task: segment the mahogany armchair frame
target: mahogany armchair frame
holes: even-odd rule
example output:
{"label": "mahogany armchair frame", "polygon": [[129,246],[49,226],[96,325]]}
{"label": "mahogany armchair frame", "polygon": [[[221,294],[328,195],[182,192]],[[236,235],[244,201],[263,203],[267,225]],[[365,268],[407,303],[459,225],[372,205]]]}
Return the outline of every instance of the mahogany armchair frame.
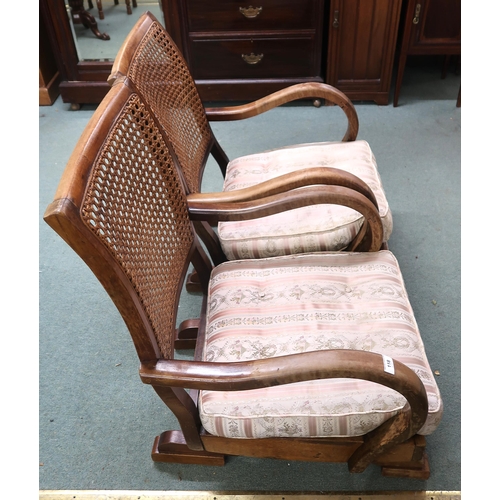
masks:
{"label": "mahogany armchair frame", "polygon": [[[176,156],[170,154],[168,141],[158,120],[128,82],[122,82],[113,86],[94,114],[77,144],[59,184],[54,199],[45,212],[44,219],[74,250],[86,263],[106,289],[127,325],[139,358],[141,380],[152,387],[178,420],[181,430],[161,432],[154,441],[151,457],[154,461],[222,465],[226,454],[296,460],[346,462],[351,472],[362,472],[371,462],[380,465],[384,475],[423,478],[429,476],[424,437],[417,434],[426,419],[428,408],[427,396],[421,380],[412,370],[395,360],[396,376],[384,372],[381,355],[364,351],[330,350],[238,363],[213,363],[200,361],[206,318],[206,296],[212,265],[199,242],[193,220],[237,220],[274,213],[308,204],[330,202],[352,207],[364,214],[365,222],[356,240],[355,248],[376,252],[382,244],[382,225],[378,211],[362,182],[344,178],[342,172],[319,172],[322,183],[310,173],[295,173],[240,193],[206,195],[188,193]],[[247,390],[309,380],[335,377],[350,377],[368,380],[393,388],[406,398],[407,404],[401,412],[367,435],[353,438],[308,438],[234,439],[210,435],[202,428],[197,409],[198,390]],[[178,306],[185,277],[191,263],[197,271],[204,296],[200,317],[175,326]],[[175,348],[194,347],[193,361],[175,359]],[[148,284],[159,277],[165,280],[154,284],[159,290],[157,296]],[[165,196],[159,202],[155,196]]]}

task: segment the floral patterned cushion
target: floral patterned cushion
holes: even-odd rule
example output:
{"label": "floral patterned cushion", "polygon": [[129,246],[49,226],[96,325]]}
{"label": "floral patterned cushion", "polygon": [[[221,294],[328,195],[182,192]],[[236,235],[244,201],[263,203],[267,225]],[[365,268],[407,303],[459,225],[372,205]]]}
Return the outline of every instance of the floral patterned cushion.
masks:
{"label": "floral patterned cushion", "polygon": [[[325,349],[355,349],[380,353],[401,361],[416,372],[425,386],[429,403],[428,418],[419,434],[431,434],[438,426],[443,410],[441,396],[430,367],[396,259],[389,250],[372,253],[315,253],[256,260],[229,261],[214,269],[208,298],[207,329],[203,353],[203,360],[217,362],[231,362],[259,359]],[[398,412],[405,404],[405,399],[397,392],[373,382],[351,379],[328,379],[302,382],[256,390],[229,392],[200,391],[199,407],[202,424],[210,434],[236,438],[352,436],[365,434]]]}
{"label": "floral patterned cushion", "polygon": [[[339,205],[316,205],[296,209],[274,215],[248,221],[226,222],[219,223],[218,231],[223,250],[229,260],[268,257],[318,251],[338,251],[344,249],[352,240],[361,226],[363,218],[357,211]],[[384,241],[388,240],[392,231],[392,217],[382,185],[374,156],[368,143],[362,140],[348,142],[335,142],[307,144],[284,148],[237,158],[229,163],[224,183],[223,190],[228,191],[248,187],[284,174],[304,168],[319,166],[333,167],[350,172],[365,181],[373,191],[378,203],[384,229]]]}

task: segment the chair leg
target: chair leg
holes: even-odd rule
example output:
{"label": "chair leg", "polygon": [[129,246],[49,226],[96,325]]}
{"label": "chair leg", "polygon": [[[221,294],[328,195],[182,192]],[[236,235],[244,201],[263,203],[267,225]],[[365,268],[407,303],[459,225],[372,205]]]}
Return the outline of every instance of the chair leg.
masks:
{"label": "chair leg", "polygon": [[97,23],[94,17],[89,13],[82,8],[79,12],[72,12],[72,14],[78,14],[81,24],[86,28],[91,30],[97,38],[104,40],[109,40],[110,38],[107,33],[101,33],[98,29]]}
{"label": "chair leg", "polygon": [[225,456],[221,454],[203,451],[195,451],[188,448],[183,435],[181,431],[166,431],[155,438],[151,454],[152,460],[156,462],[162,462],[188,464],[208,465],[215,466],[223,466],[225,462]]}
{"label": "chair leg", "polygon": [[[411,416],[409,403],[407,403],[401,412],[396,415],[365,436],[364,442],[349,458],[348,463],[349,471],[355,473],[362,473],[370,463],[376,462],[399,443],[402,443],[408,439],[408,435],[411,431],[410,416]],[[417,459],[422,458],[419,455]]]}
{"label": "chair leg", "polygon": [[99,15],[99,19],[103,20],[105,17],[103,12],[102,1],[103,0],[96,0]]}
{"label": "chair leg", "polygon": [[133,14],[132,13],[131,3],[130,0],[126,0],[126,4],[127,14],[129,15]]}

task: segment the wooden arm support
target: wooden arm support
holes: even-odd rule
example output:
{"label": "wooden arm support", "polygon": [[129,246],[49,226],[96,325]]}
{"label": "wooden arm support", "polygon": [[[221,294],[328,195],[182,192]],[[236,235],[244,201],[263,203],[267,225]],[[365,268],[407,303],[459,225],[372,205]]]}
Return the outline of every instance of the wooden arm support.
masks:
{"label": "wooden arm support", "polygon": [[354,378],[375,382],[397,391],[405,397],[407,404],[402,411],[366,436],[363,445],[358,448],[349,461],[349,467],[352,472],[361,472],[377,457],[396,444],[404,441],[416,434],[425,422],[428,410],[428,402],[425,389],[422,382],[415,372],[397,360],[393,360],[395,371],[394,375],[385,371],[384,359],[380,354],[371,352],[339,349],[303,353],[245,362],[217,363],[176,360],[161,360],[141,364],[140,375],[143,382],[152,385],[157,391],[163,387],[221,391],[249,390],[310,380],[333,378]]}
{"label": "wooden arm support", "polygon": [[363,180],[351,173],[340,169],[327,167],[308,167],[308,168],[288,173],[249,187],[237,190],[213,193],[201,193],[192,194],[189,198],[190,202],[195,202],[200,201],[204,203],[227,203],[242,202],[256,200],[265,196],[269,196],[277,194],[301,187],[317,185],[333,185],[346,187],[354,190],[360,193],[366,197],[378,208],[378,204],[376,198],[371,189]]}
{"label": "wooden arm support", "polygon": [[[205,202],[202,194],[191,195],[187,197],[189,214],[192,220],[204,220],[212,224],[221,221],[245,220],[262,217],[289,210],[313,204],[333,204],[344,205],[357,211],[365,217],[365,223],[360,232],[362,238],[356,238],[356,244],[351,250],[358,248],[369,251],[379,251],[383,241],[383,227],[378,210],[370,200],[355,190],[341,186],[335,186],[313,185],[299,188],[254,200],[233,203],[225,201],[219,203],[215,201],[216,195],[209,195],[209,201]],[[224,200],[225,193],[221,193],[220,199]]]}
{"label": "wooden arm support", "polygon": [[184,360],[160,360],[140,363],[140,375],[143,383],[159,386],[180,387],[187,389],[222,391],[237,391],[257,389],[311,380],[335,378],[354,378],[375,382],[395,390],[405,397],[412,410],[412,430],[415,434],[422,426],[427,418],[428,406],[426,392],[422,382],[415,372],[402,363],[394,359],[394,375],[385,370],[384,359],[381,354],[367,351],[339,349],[301,353],[243,362],[221,363]]}
{"label": "wooden arm support", "polygon": [[[208,204],[213,204],[216,213],[223,203],[234,204],[240,202],[248,202],[260,199],[267,196],[275,195],[305,186],[326,185],[335,185],[349,188],[360,193],[372,202],[374,206],[378,209],[377,201],[370,187],[363,181],[353,174],[336,168],[318,167],[313,167],[282,175],[254,186],[238,190],[213,193],[193,194],[188,197],[188,209],[192,209],[190,215],[198,233],[207,247],[214,264],[218,264],[226,260],[218,239],[214,235],[207,222],[214,224],[223,218],[210,216],[204,211],[202,216],[197,214],[200,209],[208,208]],[[362,242],[366,246],[369,237],[364,238],[365,233],[364,228],[350,246],[349,250],[365,248],[360,246]]]}
{"label": "wooden arm support", "polygon": [[237,106],[214,108],[206,108],[206,112],[207,118],[211,121],[225,121],[246,119],[255,116],[286,103],[301,99],[314,98],[321,98],[342,108],[348,120],[348,128],[342,140],[343,142],[356,140],[359,128],[359,123],[357,113],[350,99],[341,91],[327,84],[314,82],[308,82],[294,85],[271,94],[265,97],[250,103]]}

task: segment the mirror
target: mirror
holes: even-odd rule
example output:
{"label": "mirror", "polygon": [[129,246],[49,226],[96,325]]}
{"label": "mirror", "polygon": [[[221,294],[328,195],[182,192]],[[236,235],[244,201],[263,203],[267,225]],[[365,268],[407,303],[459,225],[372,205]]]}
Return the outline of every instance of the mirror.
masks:
{"label": "mirror", "polygon": [[124,40],[142,13],[149,11],[163,23],[163,15],[160,4],[162,0],[65,0],[68,15],[78,55],[79,61],[113,61]]}

